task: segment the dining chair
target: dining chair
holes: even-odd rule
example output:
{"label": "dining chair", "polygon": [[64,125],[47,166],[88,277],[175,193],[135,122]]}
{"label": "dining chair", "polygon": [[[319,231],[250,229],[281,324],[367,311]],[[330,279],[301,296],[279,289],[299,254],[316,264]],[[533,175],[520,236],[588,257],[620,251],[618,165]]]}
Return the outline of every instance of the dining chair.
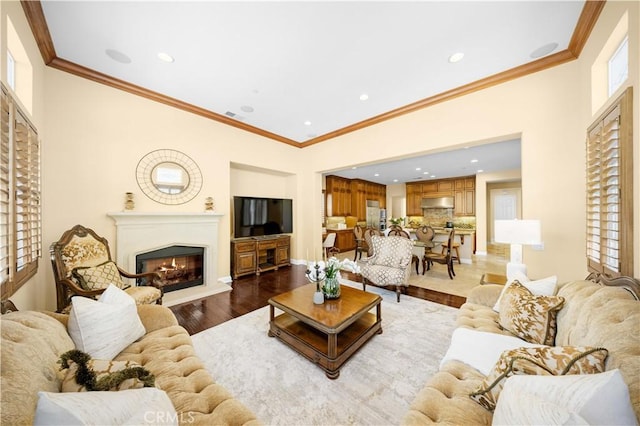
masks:
{"label": "dining chair", "polygon": [[369,257],[373,256],[373,250],[374,250],[372,242],[372,236],[375,235],[380,236],[383,234],[377,229],[369,227],[368,227],[364,230],[363,235],[363,236],[366,246],[367,244],[367,257]]}
{"label": "dining chair", "polygon": [[417,240],[424,244],[424,252],[422,258],[423,274],[426,268],[426,259],[425,254],[432,251],[432,247],[429,247],[429,244],[432,244],[435,236],[435,231],[430,225],[425,225],[415,230]]}
{"label": "dining chair", "polygon": [[354,231],[354,235],[356,243],[356,247],[354,257],[354,263],[358,258],[362,259],[362,253],[368,251],[368,247],[366,242],[364,239],[364,232],[362,228],[358,224],[353,229]]}
{"label": "dining chair", "polygon": [[[432,251],[425,253],[426,266],[426,270],[430,270],[431,265],[434,263],[444,264],[447,265],[447,271],[451,280],[455,275],[453,264],[452,251],[452,247],[455,234],[455,230],[452,228],[449,233],[449,234],[446,246],[443,245],[443,253],[437,253]],[[425,272],[423,269],[423,274]]]}

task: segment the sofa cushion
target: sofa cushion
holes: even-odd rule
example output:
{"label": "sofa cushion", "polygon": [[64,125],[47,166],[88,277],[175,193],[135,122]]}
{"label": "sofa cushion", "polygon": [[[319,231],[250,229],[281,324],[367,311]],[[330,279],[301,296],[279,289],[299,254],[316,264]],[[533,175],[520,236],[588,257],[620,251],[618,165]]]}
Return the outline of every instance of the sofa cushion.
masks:
{"label": "sofa cushion", "polygon": [[531,343],[550,345],[554,345],[556,330],[556,314],[562,307],[564,303],[564,298],[557,296],[535,296],[529,290],[516,281],[507,288],[500,303],[499,322],[501,326],[523,339]]}
{"label": "sofa cushion", "polygon": [[604,373],[580,375],[550,376],[513,376],[507,379],[494,413],[493,424],[502,425],[525,424],[576,424],[581,419],[583,424],[629,425],[636,424],[636,417],[630,400],[628,388],[619,370],[615,369]]}
{"label": "sofa cushion", "polygon": [[507,378],[513,375],[555,375],[578,374],[590,374],[603,372],[608,351],[603,348],[565,346],[561,347],[546,346],[533,348],[520,348],[503,352],[493,369],[478,389],[471,393],[470,397],[488,410],[493,410]]}
{"label": "sofa cushion", "polygon": [[145,330],[138,316],[135,301],[127,294],[111,284],[97,301],[87,298],[78,296],[72,297],[72,306],[69,317],[68,328],[69,333],[75,344],[77,349],[87,353],[94,358],[108,360],[112,359],[125,348],[145,334]]}
{"label": "sofa cushion", "polygon": [[155,388],[125,390],[120,392],[72,392],[64,393],[38,392],[38,402],[33,425],[78,425],[85,424],[106,425],[143,424],[166,425],[178,425],[178,417],[170,399],[165,392]]}
{"label": "sofa cushion", "polygon": [[111,284],[112,284],[119,288],[123,289],[127,287],[123,281],[116,265],[113,261],[108,261],[94,267],[77,267],[72,270],[72,275],[77,279],[79,283],[84,289],[89,290],[105,289]]}

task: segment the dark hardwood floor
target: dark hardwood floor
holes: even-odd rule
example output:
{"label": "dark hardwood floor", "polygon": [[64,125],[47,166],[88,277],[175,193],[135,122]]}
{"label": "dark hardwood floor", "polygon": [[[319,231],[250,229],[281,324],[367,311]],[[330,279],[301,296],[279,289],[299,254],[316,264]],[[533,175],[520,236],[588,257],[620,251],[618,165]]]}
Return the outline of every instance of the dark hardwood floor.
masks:
{"label": "dark hardwood floor", "polygon": [[[205,298],[171,307],[180,325],[184,327],[191,335],[268,305],[268,299],[272,297],[308,283],[304,275],[305,267],[301,265],[293,265],[278,270],[264,273],[259,276],[252,275],[243,277],[233,281],[232,291],[221,293]],[[408,295],[446,305],[456,307],[460,306],[467,300],[463,297],[438,292],[417,287],[409,286],[407,290]],[[355,275],[348,273],[343,273],[344,278],[355,281],[359,281]]]}

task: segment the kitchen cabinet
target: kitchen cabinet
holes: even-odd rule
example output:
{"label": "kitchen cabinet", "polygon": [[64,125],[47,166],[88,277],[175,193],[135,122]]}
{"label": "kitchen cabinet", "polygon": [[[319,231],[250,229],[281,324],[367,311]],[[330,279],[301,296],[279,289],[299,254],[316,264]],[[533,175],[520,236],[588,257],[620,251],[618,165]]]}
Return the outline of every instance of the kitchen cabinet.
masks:
{"label": "kitchen cabinet", "polygon": [[467,177],[463,178],[455,179],[454,204],[455,202],[454,215],[457,216],[475,216],[475,177]]}
{"label": "kitchen cabinet", "polygon": [[351,215],[351,187],[350,180],[348,179],[336,176],[327,176],[326,181],[326,186],[327,196],[331,198],[331,214],[326,213],[331,216],[346,216]]}
{"label": "kitchen cabinet", "polygon": [[475,176],[468,176],[459,178],[432,180],[425,182],[414,182],[406,183],[406,210],[408,216],[422,216],[421,199],[425,198],[454,197],[454,215],[459,216],[475,216]]}
{"label": "kitchen cabinet", "polygon": [[332,233],[336,233],[336,238],[334,246],[339,249],[341,253],[347,252],[353,250],[355,250],[356,246],[355,235],[352,227],[347,229],[338,230],[334,229],[330,229],[325,233],[323,233],[322,238],[323,242],[326,238],[327,234]]}
{"label": "kitchen cabinet", "polygon": [[380,208],[386,208],[386,186],[371,182],[359,179],[348,179],[336,176],[327,176],[325,185],[327,197],[327,216],[356,216],[358,221],[366,221],[366,201],[371,200],[378,201]]}
{"label": "kitchen cabinet", "polygon": [[341,230],[337,231],[336,242],[336,246],[342,253],[352,250],[354,250],[356,246],[355,237],[353,229],[348,229],[346,230]]}
{"label": "kitchen cabinet", "polygon": [[406,212],[407,216],[422,216],[422,210],[421,203],[423,196],[423,189],[421,183],[406,183]]}

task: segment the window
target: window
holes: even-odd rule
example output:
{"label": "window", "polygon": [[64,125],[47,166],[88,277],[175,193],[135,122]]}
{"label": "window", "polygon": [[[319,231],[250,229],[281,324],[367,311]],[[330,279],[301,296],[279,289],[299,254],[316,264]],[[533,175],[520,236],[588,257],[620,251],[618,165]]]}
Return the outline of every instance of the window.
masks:
{"label": "window", "polygon": [[15,91],[15,60],[10,51],[7,50],[7,82],[10,88]]}
{"label": "window", "polygon": [[588,268],[590,272],[600,273],[612,277],[623,275],[633,276],[633,203],[632,112],[632,88],[628,88],[605,113],[596,120],[588,129],[586,147],[586,159],[587,197],[586,202],[587,224],[587,239],[586,243]]}
{"label": "window", "polygon": [[1,295],[2,299],[8,298],[30,278],[36,273],[42,245],[40,198],[40,148],[37,132],[23,113],[6,88],[1,86],[1,105],[0,173],[0,269]]}
{"label": "window", "polygon": [[608,84],[609,96],[612,96],[615,92],[626,80],[628,76],[628,37],[625,37],[624,39],[611,57],[608,62]]}

